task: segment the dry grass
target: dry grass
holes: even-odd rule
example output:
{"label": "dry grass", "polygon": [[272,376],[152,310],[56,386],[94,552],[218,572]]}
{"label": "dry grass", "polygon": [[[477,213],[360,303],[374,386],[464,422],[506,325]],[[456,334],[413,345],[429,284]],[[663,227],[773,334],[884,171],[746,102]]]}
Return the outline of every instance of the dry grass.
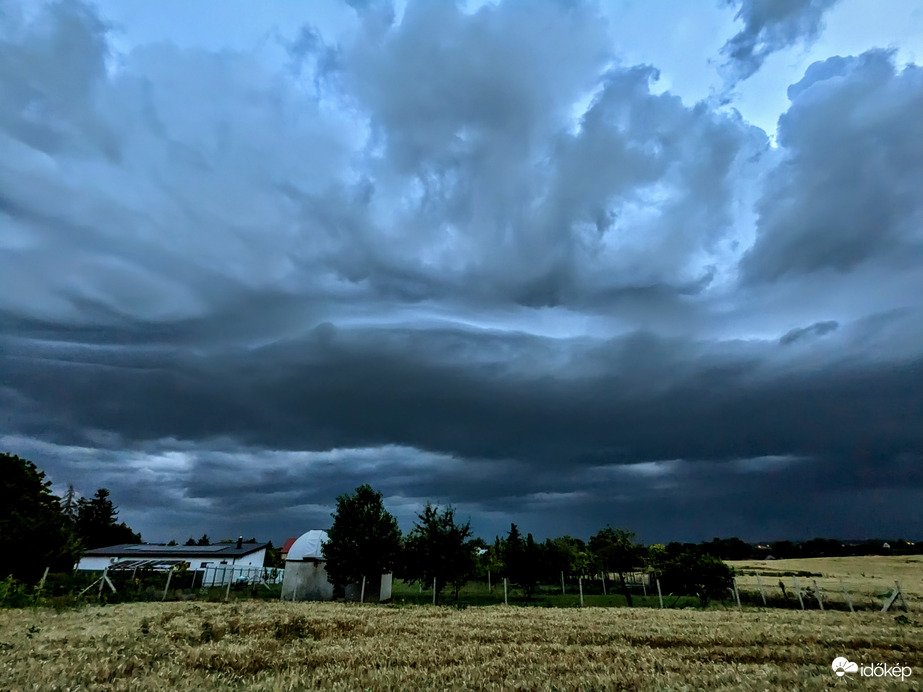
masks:
{"label": "dry grass", "polygon": [[[0,690],[76,691],[81,690],[260,690],[670,690],[820,690],[839,686],[854,689],[919,689],[923,678],[923,620],[915,613],[896,622],[894,614],[781,611],[663,611],[647,609],[531,609],[492,607],[462,610],[426,607],[395,608],[325,603],[250,602],[237,604],[137,603],[64,612],[19,610],[0,611]],[[861,664],[884,663],[914,666],[910,680],[858,679],[838,682],[829,663],[842,654]]]}
{"label": "dry grass", "polygon": [[825,598],[837,601],[844,601],[840,581],[842,580],[857,607],[876,609],[881,607],[882,602],[893,589],[895,580],[899,582],[909,609],[918,611],[923,610],[923,555],[907,556],[874,556],[817,558],[764,561],[736,561],[727,563],[743,576],[737,576],[740,588],[755,592],[758,590],[755,574],[759,574],[767,593],[776,596],[782,595],[778,583],[781,578],[793,596],[793,573],[808,573],[819,576],[798,576],[802,590],[816,580]]}

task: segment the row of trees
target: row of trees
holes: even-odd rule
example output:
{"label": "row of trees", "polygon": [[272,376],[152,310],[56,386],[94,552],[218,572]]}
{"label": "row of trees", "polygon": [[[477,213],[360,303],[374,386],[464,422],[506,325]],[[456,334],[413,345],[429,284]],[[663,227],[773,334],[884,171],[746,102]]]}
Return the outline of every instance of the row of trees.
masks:
{"label": "row of trees", "polygon": [[723,596],[731,586],[731,570],[722,560],[698,547],[678,544],[646,546],[636,542],[634,533],[606,526],[587,542],[567,536],[536,542],[531,534],[523,535],[514,523],[505,537],[497,537],[492,545],[473,537],[469,522],[457,522],[453,508],[427,504],[409,534],[402,536],[396,520],[384,507],[382,495],[366,484],[338,498],[328,542],[323,547],[328,577],[333,584],[357,583],[364,579],[392,571],[405,580],[435,587],[436,599],[443,587],[452,586],[457,600],[460,588],[468,581],[485,578],[490,573],[520,587],[530,599],[540,584],[555,584],[565,575],[611,574],[617,576],[619,587],[630,607],[633,598],[625,575],[636,570],[654,571],[671,593],[697,595],[703,602]]}
{"label": "row of trees", "polygon": [[0,523],[0,578],[10,575],[21,581],[32,582],[38,580],[46,566],[53,571],[70,571],[84,550],[122,543],[140,543],[142,538],[123,522],[118,522],[118,513],[106,488],[99,488],[91,498],[80,497],[72,486],[61,499],[52,493],[51,484],[32,462],[4,452],[0,457]]}

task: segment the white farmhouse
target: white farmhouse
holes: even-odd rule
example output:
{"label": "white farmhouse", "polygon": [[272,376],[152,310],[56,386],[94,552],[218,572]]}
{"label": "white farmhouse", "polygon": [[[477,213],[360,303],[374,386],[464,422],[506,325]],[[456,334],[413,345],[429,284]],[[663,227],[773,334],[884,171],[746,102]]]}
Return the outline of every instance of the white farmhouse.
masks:
{"label": "white farmhouse", "polygon": [[237,580],[258,581],[264,577],[263,569],[268,543],[244,543],[239,539],[236,543],[218,544],[206,546],[175,546],[144,544],[123,544],[90,550],[84,553],[77,566],[77,570],[91,571],[152,569],[158,571],[168,570],[182,562],[189,563],[189,571],[202,573],[196,582],[202,586],[222,584]]}

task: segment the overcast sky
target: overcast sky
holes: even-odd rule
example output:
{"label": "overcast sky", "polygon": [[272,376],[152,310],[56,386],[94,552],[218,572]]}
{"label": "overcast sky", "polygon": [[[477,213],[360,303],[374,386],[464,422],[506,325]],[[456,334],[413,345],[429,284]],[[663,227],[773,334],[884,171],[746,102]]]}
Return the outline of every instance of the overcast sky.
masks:
{"label": "overcast sky", "polygon": [[149,541],[245,535],[275,541],[328,525],[336,497],[366,482],[380,491],[406,531],[425,502],[450,503],[488,540],[515,523],[540,538],[568,533],[585,538],[608,523],[635,531],[644,542],[712,538],[921,537],[923,509],[923,8],[917,0],[781,0],[453,3],[441,0],[328,2],[120,1],[43,3],[0,0],[0,448],[36,461],[61,492],[71,482],[85,495],[107,486],[126,521]]}

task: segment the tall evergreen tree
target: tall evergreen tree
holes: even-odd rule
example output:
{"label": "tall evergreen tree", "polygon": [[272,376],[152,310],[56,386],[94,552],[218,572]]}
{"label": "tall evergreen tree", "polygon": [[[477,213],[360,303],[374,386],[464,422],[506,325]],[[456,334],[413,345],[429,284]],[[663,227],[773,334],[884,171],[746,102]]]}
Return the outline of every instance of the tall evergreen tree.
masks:
{"label": "tall evergreen tree", "polygon": [[141,543],[141,536],[133,531],[124,523],[117,523],[118,511],[109,498],[110,494],[108,489],[100,488],[91,499],[81,498],[78,502],[76,529],[77,534],[86,549],[91,549],[110,546],[125,543]]}
{"label": "tall evergreen tree", "polygon": [[50,491],[51,484],[33,462],[4,452],[0,457],[0,564],[0,578],[10,575],[19,580],[30,582],[38,580],[46,566],[54,571],[72,569],[80,553],[80,547],[63,514],[59,499]]}
{"label": "tall evergreen tree", "polygon": [[511,524],[510,530],[503,544],[503,560],[506,575],[512,583],[518,584],[525,592],[527,597],[531,598],[537,582],[537,562],[536,547],[533,541],[523,538],[516,524]]}
{"label": "tall evergreen tree", "polygon": [[70,484],[65,494],[61,499],[60,504],[63,516],[73,530],[76,525],[78,514],[78,500],[74,486]]}

